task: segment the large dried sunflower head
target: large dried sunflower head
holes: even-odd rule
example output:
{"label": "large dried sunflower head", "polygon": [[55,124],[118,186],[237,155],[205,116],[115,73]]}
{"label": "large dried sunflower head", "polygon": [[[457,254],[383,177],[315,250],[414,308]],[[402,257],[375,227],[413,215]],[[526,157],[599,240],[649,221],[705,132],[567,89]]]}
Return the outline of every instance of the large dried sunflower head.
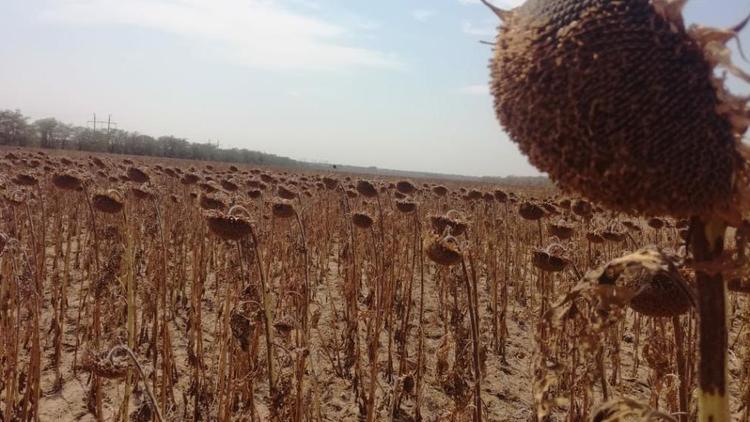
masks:
{"label": "large dried sunflower head", "polygon": [[737,33],[694,26],[685,28],[680,9],[685,2],[670,0],[530,0],[512,11],[496,11],[503,21],[491,65],[492,88],[497,116],[507,132],[535,166],[544,171],[563,188],[573,190],[612,209],[636,214],[685,216],[692,215],[735,215],[747,177],[739,139],[747,128],[749,112],[746,101],[728,94],[714,70],[719,65],[740,76],[746,76],[729,62],[725,44]]}

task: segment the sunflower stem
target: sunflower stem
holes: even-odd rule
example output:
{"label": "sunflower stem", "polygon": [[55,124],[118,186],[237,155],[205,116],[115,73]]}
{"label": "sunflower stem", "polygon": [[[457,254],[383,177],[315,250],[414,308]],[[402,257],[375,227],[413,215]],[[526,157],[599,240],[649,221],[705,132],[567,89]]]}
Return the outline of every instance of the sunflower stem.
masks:
{"label": "sunflower stem", "polygon": [[[696,274],[698,292],[699,330],[699,352],[698,397],[699,421],[721,422],[730,420],[727,390],[727,356],[728,340],[726,306],[726,286],[721,273],[711,274],[699,269]],[[690,248],[697,264],[709,262],[718,258],[723,253],[726,224],[720,220],[713,219],[703,220],[698,217],[692,217],[690,229]]]}

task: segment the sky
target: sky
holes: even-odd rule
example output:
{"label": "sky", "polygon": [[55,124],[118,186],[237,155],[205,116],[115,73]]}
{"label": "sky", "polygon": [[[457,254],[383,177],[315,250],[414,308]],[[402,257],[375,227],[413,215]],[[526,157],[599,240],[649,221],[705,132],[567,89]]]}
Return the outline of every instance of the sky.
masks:
{"label": "sky", "polygon": [[[100,120],[110,114],[119,128],[155,136],[173,135],[197,142],[219,141],[221,146],[244,148],[310,161],[479,176],[538,175],[497,123],[487,87],[491,47],[478,42],[493,40],[499,20],[477,0],[0,0],[0,109],[18,109],[32,118],[55,117],[69,124],[85,126],[95,112]],[[689,0],[685,20],[720,27],[734,26],[750,12],[749,0]],[[523,0],[495,0],[498,7],[511,8]],[[744,45],[750,45],[749,28],[740,37]],[[742,68],[750,69],[750,63],[737,61]]]}

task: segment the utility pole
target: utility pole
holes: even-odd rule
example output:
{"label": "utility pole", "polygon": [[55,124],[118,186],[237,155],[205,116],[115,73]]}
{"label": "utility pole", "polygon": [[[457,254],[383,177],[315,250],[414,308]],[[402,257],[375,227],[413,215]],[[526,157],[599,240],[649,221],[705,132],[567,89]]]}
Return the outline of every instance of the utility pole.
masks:
{"label": "utility pole", "polygon": [[111,119],[111,114],[108,115],[108,119],[107,121],[103,121],[97,120],[96,115],[96,113],[93,113],[93,120],[86,122],[93,125],[93,130],[95,133],[97,129],[96,127],[97,123],[101,123],[102,124],[106,123],[107,125],[107,135],[109,135],[112,127],[116,127],[117,126],[117,122],[112,122]]}
{"label": "utility pole", "polygon": [[107,149],[111,152],[111,146],[112,148],[110,136],[111,130],[113,126],[117,126],[117,122],[112,122],[111,118],[111,114],[108,115],[107,121],[99,121],[96,117],[96,113],[93,113],[93,120],[87,122],[93,124],[94,139],[96,139],[97,123],[104,124],[105,122],[107,126],[106,137],[105,141],[107,145]]}

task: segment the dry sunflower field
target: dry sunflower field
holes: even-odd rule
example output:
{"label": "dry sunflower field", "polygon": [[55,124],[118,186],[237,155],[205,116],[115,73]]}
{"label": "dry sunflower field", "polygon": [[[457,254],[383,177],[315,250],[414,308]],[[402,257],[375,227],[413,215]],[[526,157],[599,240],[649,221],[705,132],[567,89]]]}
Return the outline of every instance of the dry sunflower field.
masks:
{"label": "dry sunflower field", "polygon": [[[693,266],[685,248],[687,220],[628,218],[546,187],[510,187],[431,180],[406,180],[243,167],[224,164],[100,155],[62,154],[18,149],[1,153],[0,289],[0,414],[1,421],[93,420],[396,421],[606,420],[626,415],[657,420],[694,420],[696,413],[696,320]],[[750,419],[750,304],[738,291],[746,290],[742,278],[729,281],[731,409],[737,420]],[[742,227],[728,239],[734,260],[745,262],[746,232]]]}
{"label": "dry sunflower field", "polygon": [[153,158],[17,149],[0,149],[0,421],[475,421],[750,421],[750,289],[748,253],[750,202],[750,97],[732,94],[729,82],[750,84],[750,74],[733,64],[730,42],[738,40],[750,17],[725,29],[686,23],[682,13],[687,0],[529,0],[509,11],[482,0],[499,19],[499,33],[493,45],[489,84],[496,115],[509,139],[556,185],[510,186],[428,179],[406,179]]}

